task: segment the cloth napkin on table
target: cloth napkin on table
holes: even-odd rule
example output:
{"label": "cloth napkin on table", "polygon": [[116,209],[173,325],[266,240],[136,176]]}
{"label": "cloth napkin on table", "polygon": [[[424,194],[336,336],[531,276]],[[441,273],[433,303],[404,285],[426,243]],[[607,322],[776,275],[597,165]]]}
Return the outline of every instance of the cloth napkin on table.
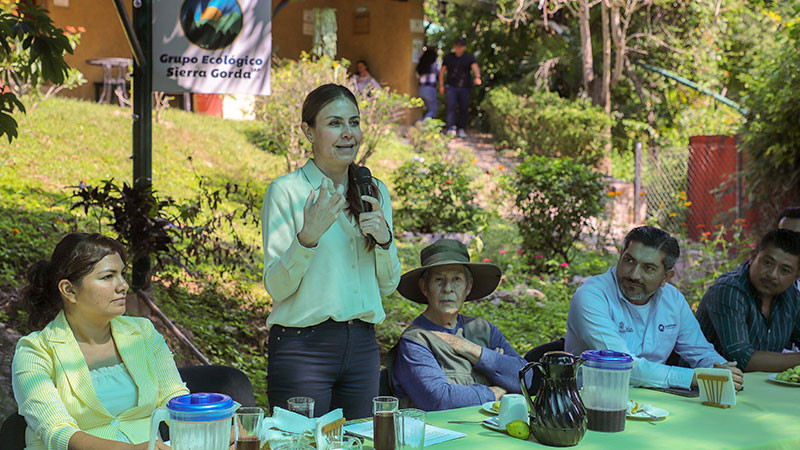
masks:
{"label": "cloth napkin on table", "polygon": [[287,442],[291,442],[295,434],[313,433],[316,439],[317,447],[318,450],[327,450],[327,442],[323,437],[321,430],[323,426],[336,420],[343,417],[342,408],[336,409],[319,418],[313,419],[275,406],[273,412],[273,416],[264,418],[262,428],[261,443],[270,442],[270,446],[276,446],[281,443]]}
{"label": "cloth napkin on table", "polygon": [[652,414],[652,405],[648,403],[644,403],[644,404],[629,400],[627,408],[626,414],[635,414],[641,411],[646,412],[644,413]]}

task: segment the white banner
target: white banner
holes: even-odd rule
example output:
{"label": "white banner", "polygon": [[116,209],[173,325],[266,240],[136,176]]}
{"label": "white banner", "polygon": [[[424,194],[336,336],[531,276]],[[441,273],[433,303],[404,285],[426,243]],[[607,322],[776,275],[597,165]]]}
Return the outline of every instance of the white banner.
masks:
{"label": "white banner", "polygon": [[215,94],[239,94],[270,95],[271,33],[271,0],[153,0],[153,90],[165,92],[189,92]]}

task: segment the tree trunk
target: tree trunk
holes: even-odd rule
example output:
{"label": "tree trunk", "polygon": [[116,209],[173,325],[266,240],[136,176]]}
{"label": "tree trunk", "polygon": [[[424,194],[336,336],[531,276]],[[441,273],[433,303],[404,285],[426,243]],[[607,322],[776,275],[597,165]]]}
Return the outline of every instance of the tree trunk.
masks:
{"label": "tree trunk", "polygon": [[610,28],[615,50],[614,66],[611,78],[611,85],[613,86],[620,80],[624,66],[624,60],[626,49],[625,45],[624,32],[621,27],[620,18],[620,11],[618,6],[615,6],[610,9],[611,18]]}
{"label": "tree trunk", "polygon": [[[605,2],[601,2],[600,6],[601,10],[602,28],[603,54],[602,62],[603,66],[602,71],[602,80],[601,97],[600,101],[603,106],[606,113],[610,115],[611,111],[610,86],[611,82],[611,38],[609,30],[609,9]],[[609,175],[611,174],[611,154],[612,150],[611,137],[611,128],[607,127],[604,131],[605,145],[604,155],[598,167],[600,171]]]}
{"label": "tree trunk", "polygon": [[582,56],[582,62],[583,84],[584,90],[587,96],[594,99],[592,88],[594,84],[593,61],[590,22],[590,10],[588,0],[580,0],[578,15],[580,33]]}
{"label": "tree trunk", "polygon": [[603,53],[602,62],[602,89],[600,103],[604,108],[607,114],[611,112],[610,94],[611,76],[611,38],[609,30],[609,9],[603,1],[600,5],[601,10],[602,28]]}

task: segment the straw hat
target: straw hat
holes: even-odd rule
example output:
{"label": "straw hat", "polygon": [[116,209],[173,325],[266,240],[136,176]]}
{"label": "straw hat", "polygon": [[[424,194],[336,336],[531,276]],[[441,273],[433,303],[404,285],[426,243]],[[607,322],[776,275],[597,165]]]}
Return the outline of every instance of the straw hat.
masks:
{"label": "straw hat", "polygon": [[499,266],[489,263],[477,263],[471,262],[467,248],[463,243],[450,239],[440,239],[422,250],[420,254],[421,266],[402,275],[398,288],[399,293],[408,299],[421,304],[428,304],[427,299],[419,287],[419,281],[425,271],[433,267],[458,264],[468,267],[471,273],[473,282],[471,290],[467,296],[466,301],[481,299],[494,291],[500,282],[502,272]]}

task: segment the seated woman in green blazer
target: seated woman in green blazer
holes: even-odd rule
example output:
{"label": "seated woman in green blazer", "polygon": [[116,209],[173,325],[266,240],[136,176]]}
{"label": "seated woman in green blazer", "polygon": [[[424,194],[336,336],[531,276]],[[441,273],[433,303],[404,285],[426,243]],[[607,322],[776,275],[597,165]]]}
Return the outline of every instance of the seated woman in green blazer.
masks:
{"label": "seated woman in green blazer", "polygon": [[[125,316],[128,285],[124,278],[125,251],[117,241],[99,234],[71,233],[60,241],[49,260],[35,263],[28,272],[29,284],[23,292],[23,300],[28,308],[31,325],[40,330],[25,336],[18,342],[12,365],[12,384],[19,412],[27,421],[26,441],[28,449],[82,450],[87,449],[146,449],[150,431],[149,417],[154,409],[165,404],[174,397],[189,393],[181,379],[172,355],[163,338],[148,319]],[[156,449],[170,448],[159,441]]]}

